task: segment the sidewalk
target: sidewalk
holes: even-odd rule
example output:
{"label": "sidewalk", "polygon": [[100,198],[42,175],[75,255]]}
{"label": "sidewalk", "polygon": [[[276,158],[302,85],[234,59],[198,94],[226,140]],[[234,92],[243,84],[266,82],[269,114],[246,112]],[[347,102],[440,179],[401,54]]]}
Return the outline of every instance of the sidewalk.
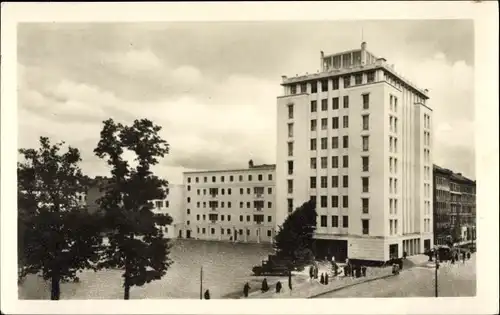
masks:
{"label": "sidewalk", "polygon": [[[319,279],[311,280],[309,279],[309,275],[304,273],[296,274],[292,277],[293,290],[290,292],[287,278],[281,279],[268,279],[269,291],[264,293],[260,291],[251,293],[248,298],[253,299],[280,298],[309,298],[324,294],[362,283],[363,283],[392,276],[392,267],[387,267],[383,268],[368,268],[366,277],[357,278],[338,276],[329,278],[329,284],[327,285],[320,284]],[[275,286],[278,280],[282,282],[283,287],[281,293],[276,293]],[[320,266],[319,270],[319,274],[326,272],[330,273],[329,270],[324,269],[324,266]]]}

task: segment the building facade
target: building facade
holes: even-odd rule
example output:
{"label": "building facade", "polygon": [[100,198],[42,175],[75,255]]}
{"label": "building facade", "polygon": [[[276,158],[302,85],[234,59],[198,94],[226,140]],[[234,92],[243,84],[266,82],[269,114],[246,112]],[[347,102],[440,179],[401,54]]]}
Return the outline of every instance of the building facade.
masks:
{"label": "building facade", "polygon": [[432,221],[432,111],[427,104],[427,90],[421,90],[400,75],[382,58],[377,58],[366,49],[366,42],[359,49],[326,56],[322,51],[320,56],[321,72],[288,78],[283,76],[284,95],[277,98],[278,114],[277,160],[276,171],[277,225],[281,224],[289,213],[309,199],[315,200],[318,217],[315,237],[318,255],[374,261],[386,261],[393,256],[401,257],[404,251],[409,255],[420,253],[433,244]]}
{"label": "building facade", "polygon": [[208,240],[259,243],[272,243],[275,233],[275,165],[254,165],[250,160],[248,168],[244,169],[189,172],[184,173],[184,181],[185,193],[184,198],[185,210],[182,214],[183,227],[178,232],[178,237]]}
{"label": "building facade", "polygon": [[177,237],[177,233],[182,227],[182,213],[185,209],[184,200],[185,189],[184,185],[169,184],[167,190],[167,197],[163,200],[154,200],[153,202],[154,206],[153,211],[155,213],[168,214],[172,219],[172,223],[164,228],[164,236],[171,239]]}
{"label": "building facade", "polygon": [[458,242],[471,241],[476,238],[476,200],[475,196],[476,190],[476,182],[470,179],[465,177],[460,173],[455,173],[451,170],[434,165],[433,169],[434,191],[434,236],[436,244],[445,244],[450,241]]}

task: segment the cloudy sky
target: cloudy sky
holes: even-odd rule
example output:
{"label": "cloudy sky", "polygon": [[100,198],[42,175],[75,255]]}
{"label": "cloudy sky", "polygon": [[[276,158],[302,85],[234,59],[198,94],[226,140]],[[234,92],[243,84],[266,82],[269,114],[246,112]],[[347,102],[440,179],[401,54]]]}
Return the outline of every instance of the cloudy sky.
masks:
{"label": "cloudy sky", "polygon": [[56,141],[62,140],[81,149],[83,158],[82,169],[90,176],[108,174],[107,166],[93,155],[103,120],[110,117],[121,122],[130,122],[137,118],[149,118],[163,127],[162,134],[171,146],[171,152],[157,168],[158,173],[174,183],[182,182],[182,172],[188,170],[245,167],[250,157],[257,163],[275,163],[276,96],[281,95],[281,76],[314,72],[318,69],[320,49],[327,54],[360,47],[362,29],[370,51],[394,64],[397,70],[420,87],[430,89],[430,105],[434,109],[435,163],[475,178],[474,159],[474,40],[473,23],[468,21],[444,21],[285,22],[171,23],[93,24],[18,24],[18,109],[19,129],[18,146],[23,147],[37,147],[38,136],[45,135]]}

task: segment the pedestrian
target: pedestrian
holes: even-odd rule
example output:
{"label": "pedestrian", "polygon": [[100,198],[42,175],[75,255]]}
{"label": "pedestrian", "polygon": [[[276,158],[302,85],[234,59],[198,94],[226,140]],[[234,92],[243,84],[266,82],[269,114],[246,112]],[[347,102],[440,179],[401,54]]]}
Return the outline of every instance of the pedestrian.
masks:
{"label": "pedestrian", "polygon": [[362,276],[365,277],[366,277],[366,275],[367,267],[363,265],[362,268]]}
{"label": "pedestrian", "polygon": [[403,268],[403,261],[404,260],[400,259],[398,261],[399,266],[399,270],[402,270]]}
{"label": "pedestrian", "polygon": [[210,294],[208,289],[207,289],[204,294],[204,298],[207,300],[211,299],[210,298]]}
{"label": "pedestrian", "polygon": [[466,256],[464,251],[462,255],[463,263],[465,263],[465,260]]}
{"label": "pedestrian", "polygon": [[467,252],[467,259],[470,259],[471,257],[471,252]]}
{"label": "pedestrian", "polygon": [[288,284],[288,286],[290,290],[291,293],[292,290],[292,282],[291,275],[291,271],[289,271]]}
{"label": "pedestrian", "polygon": [[319,267],[315,266],[314,273],[314,278],[317,279],[318,279],[318,268]]}
{"label": "pedestrian", "polygon": [[323,284],[325,283],[324,278],[323,272],[322,274],[321,272],[320,283]]}
{"label": "pedestrian", "polygon": [[309,269],[309,272],[310,280],[312,280],[314,276],[314,267],[312,264]]}
{"label": "pedestrian", "polygon": [[455,261],[459,262],[459,257],[458,252],[455,252]]}
{"label": "pedestrian", "polygon": [[325,273],[325,285],[328,285],[329,281],[329,278],[328,273]]}
{"label": "pedestrian", "polygon": [[269,289],[268,282],[267,284],[267,280],[265,277],[262,282],[261,290],[263,293],[268,291]]}
{"label": "pedestrian", "polygon": [[249,284],[250,283],[246,282],[243,289],[244,295],[246,297],[248,297],[249,292],[250,288]]}
{"label": "pedestrian", "polygon": [[403,253],[403,259],[405,259],[405,261],[407,257],[407,253],[405,250]]}
{"label": "pedestrian", "polygon": [[280,293],[281,289],[282,289],[282,285],[280,281],[279,280],[276,284],[276,293]]}
{"label": "pedestrian", "polygon": [[334,272],[334,273],[335,278],[338,274],[338,266],[335,262],[334,264],[334,268],[333,266]]}
{"label": "pedestrian", "polygon": [[360,278],[361,276],[361,269],[360,265],[357,265],[356,268],[355,276],[356,278]]}

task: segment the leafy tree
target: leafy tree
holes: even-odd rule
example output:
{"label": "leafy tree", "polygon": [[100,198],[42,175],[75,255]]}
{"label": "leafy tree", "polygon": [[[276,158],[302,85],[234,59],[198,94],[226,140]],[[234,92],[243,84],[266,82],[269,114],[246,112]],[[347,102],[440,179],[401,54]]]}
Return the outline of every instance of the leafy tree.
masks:
{"label": "leafy tree", "polygon": [[[161,128],[149,120],[145,119],[134,121],[133,126],[126,126],[109,119],[104,122],[100,140],[94,151],[97,156],[106,160],[111,169],[111,176],[102,198],[97,201],[104,213],[104,220],[105,229],[109,242],[105,249],[101,266],[105,268],[119,268],[124,270],[124,299],[129,299],[131,286],[140,286],[162,277],[172,262],[169,257],[169,240],[163,237],[163,227],[171,223],[173,219],[167,215],[152,213],[153,206],[152,199],[165,199],[168,182],[159,178],[152,173],[150,167],[158,163],[158,159],[169,153],[169,146],[158,134]],[[123,156],[125,149],[135,153],[137,164],[135,168],[130,166]]]}
{"label": "leafy tree", "polygon": [[274,244],[278,257],[285,257],[290,259],[294,262],[303,262],[309,260],[312,256],[313,235],[316,228],[316,206],[314,200],[306,202],[289,215],[283,223],[275,237]]}
{"label": "leafy tree", "polygon": [[80,154],[77,149],[70,146],[66,153],[59,153],[64,142],[52,145],[47,137],[40,137],[40,149],[20,149],[21,160],[18,164],[18,228],[19,281],[29,274],[41,274],[45,280],[51,280],[51,300],[58,300],[60,296],[60,281],[78,280],[77,272],[86,269],[95,269],[98,258],[99,246],[102,240],[98,232],[99,228],[97,224],[78,201],[78,194],[84,190],[81,182],[82,174],[77,164],[81,161]]}

